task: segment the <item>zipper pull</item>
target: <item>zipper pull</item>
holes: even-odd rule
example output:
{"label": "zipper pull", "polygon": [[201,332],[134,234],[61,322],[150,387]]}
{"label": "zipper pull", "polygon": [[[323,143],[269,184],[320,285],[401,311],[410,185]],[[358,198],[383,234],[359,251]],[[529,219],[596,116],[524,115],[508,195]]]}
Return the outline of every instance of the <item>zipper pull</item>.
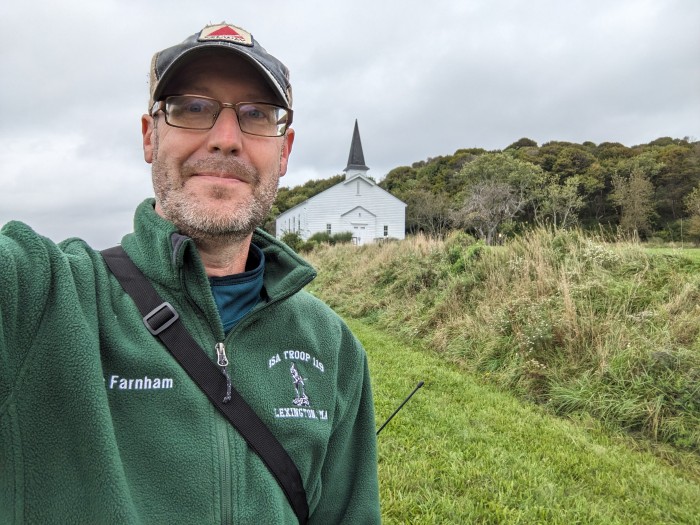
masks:
{"label": "zipper pull", "polygon": [[228,366],[229,362],[226,355],[225,350],[225,346],[223,342],[219,342],[221,343],[217,343],[215,347],[217,356],[217,363],[220,368],[226,379],[226,394],[223,400],[224,403],[228,403],[231,399],[231,394],[232,388],[230,376],[228,372]]}
{"label": "zipper pull", "polygon": [[228,367],[228,360],[225,351],[225,347],[224,343],[216,343],[217,362],[218,366],[223,367]]}

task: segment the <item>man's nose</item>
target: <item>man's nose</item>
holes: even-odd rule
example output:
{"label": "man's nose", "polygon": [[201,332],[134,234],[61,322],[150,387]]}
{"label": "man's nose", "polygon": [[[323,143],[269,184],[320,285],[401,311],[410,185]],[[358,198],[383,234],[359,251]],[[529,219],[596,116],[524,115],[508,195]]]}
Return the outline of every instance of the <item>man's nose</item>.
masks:
{"label": "man's nose", "polygon": [[208,132],[208,140],[207,147],[210,152],[220,152],[224,154],[237,154],[242,149],[242,138],[243,132],[241,131],[237,116],[235,112],[232,108],[222,108],[214,125]]}

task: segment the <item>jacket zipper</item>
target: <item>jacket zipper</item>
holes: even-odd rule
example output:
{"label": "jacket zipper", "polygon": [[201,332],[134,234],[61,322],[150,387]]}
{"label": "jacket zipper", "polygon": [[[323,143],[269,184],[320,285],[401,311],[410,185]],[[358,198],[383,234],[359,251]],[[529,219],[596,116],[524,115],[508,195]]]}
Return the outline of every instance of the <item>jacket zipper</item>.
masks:
{"label": "jacket zipper", "polygon": [[218,440],[220,467],[221,495],[221,523],[227,525],[232,523],[232,472],[230,446],[228,434],[228,423],[223,421],[217,421],[218,431]]}
{"label": "jacket zipper", "polygon": [[[222,523],[227,524],[232,523],[232,472],[230,452],[230,444],[228,436],[228,424],[227,420],[223,426],[219,422],[219,439],[221,470],[221,497]],[[215,345],[215,349],[217,357],[217,364],[226,378],[227,392],[222,402],[227,403],[231,398],[231,381],[228,369],[229,362],[226,353],[225,345],[222,341]]]}
{"label": "jacket zipper", "polygon": [[[222,523],[227,524],[232,523],[232,517],[233,513],[232,488],[233,483],[230,444],[228,433],[230,424],[220,420],[218,425],[218,441],[220,465]],[[217,365],[226,377],[227,391],[223,401],[228,402],[231,398],[231,377],[228,370],[229,363],[224,342],[218,342],[215,346],[217,358]],[[254,309],[246,315],[244,319],[250,320],[251,317],[256,317],[263,310],[287,298],[301,289],[313,279],[313,276],[292,292],[286,293],[269,302],[264,304],[258,309]],[[185,284],[183,274],[179,273],[182,287],[186,292],[187,299],[202,315],[203,320],[209,318],[196,302],[192,300]],[[243,319],[223,339],[230,339],[243,324]]]}
{"label": "jacket zipper", "polygon": [[226,394],[222,401],[227,404],[231,399],[231,392],[232,388],[230,375],[228,371],[228,366],[229,362],[226,355],[225,349],[225,345],[222,341],[216,344],[215,348],[217,356],[217,364],[220,368],[226,379]]}
{"label": "jacket zipper", "polygon": [[[230,441],[228,433],[230,425],[227,421],[219,421],[218,431],[219,458],[221,466],[220,474],[221,488],[221,509],[222,523],[227,525],[233,522],[233,496],[232,494],[233,486]],[[231,399],[231,378],[228,368],[230,362],[226,354],[226,347],[225,342],[219,342],[215,344],[217,364],[226,378],[227,388],[226,396],[224,398],[225,403]],[[249,319],[258,315],[260,311],[264,310],[273,304],[278,301],[263,304],[259,309],[249,312],[244,319]],[[231,340],[234,336],[236,331],[241,328],[243,319],[234,329],[225,336],[225,340]]]}

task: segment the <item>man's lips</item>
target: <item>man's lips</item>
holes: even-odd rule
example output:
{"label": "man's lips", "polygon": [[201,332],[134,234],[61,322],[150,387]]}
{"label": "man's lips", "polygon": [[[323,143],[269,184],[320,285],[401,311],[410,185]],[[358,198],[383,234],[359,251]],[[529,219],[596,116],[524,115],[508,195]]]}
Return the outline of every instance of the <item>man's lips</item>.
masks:
{"label": "man's lips", "polygon": [[185,179],[199,180],[205,183],[223,185],[245,183],[243,184],[255,185],[258,181],[257,173],[253,166],[241,159],[234,158],[224,159],[215,159],[202,159],[195,161],[185,163],[182,168],[181,175],[184,181]]}
{"label": "man's lips", "polygon": [[221,173],[204,172],[200,173],[194,173],[191,177],[195,177],[200,180],[204,180],[212,182],[221,183],[246,183],[248,182],[245,178],[235,174],[225,173]]}

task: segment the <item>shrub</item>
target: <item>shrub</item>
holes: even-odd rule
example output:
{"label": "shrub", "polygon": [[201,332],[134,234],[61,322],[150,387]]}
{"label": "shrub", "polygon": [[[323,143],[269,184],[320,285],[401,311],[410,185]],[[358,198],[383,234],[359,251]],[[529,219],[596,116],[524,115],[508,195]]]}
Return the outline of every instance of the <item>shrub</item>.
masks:
{"label": "shrub", "polygon": [[331,244],[331,237],[328,233],[324,232],[317,232],[310,236],[308,240],[309,242],[313,242],[317,244],[326,243]]}
{"label": "shrub", "polygon": [[331,244],[343,244],[352,242],[353,233],[348,231],[349,232],[340,232],[332,235],[331,240]]}
{"label": "shrub", "polygon": [[317,232],[310,237],[307,241],[317,244],[322,244],[324,243],[332,245],[338,244],[349,243],[351,242],[353,236],[352,232],[342,232],[331,235],[325,232]]}
{"label": "shrub", "polygon": [[299,234],[295,232],[286,232],[281,238],[282,241],[295,251],[299,251],[299,250],[304,242]]}

